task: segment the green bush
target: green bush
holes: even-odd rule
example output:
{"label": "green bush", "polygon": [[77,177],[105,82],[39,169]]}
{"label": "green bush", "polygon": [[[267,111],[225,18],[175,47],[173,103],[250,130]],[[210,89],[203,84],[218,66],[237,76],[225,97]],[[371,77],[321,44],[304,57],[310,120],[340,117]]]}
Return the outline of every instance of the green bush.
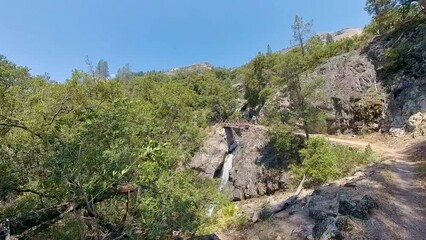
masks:
{"label": "green bush", "polygon": [[[277,125],[270,128],[268,132],[270,139],[270,143],[274,150],[280,157],[288,162],[288,160],[295,161],[299,162],[300,158],[298,150],[303,146],[303,138],[299,137],[294,134],[294,129],[286,125]],[[282,162],[284,166],[287,165]]]}
{"label": "green bush", "polygon": [[324,137],[317,137],[309,140],[304,148],[299,151],[303,161],[300,165],[292,164],[290,167],[290,171],[295,180],[298,181],[305,175],[307,178],[307,185],[310,186],[319,185],[341,177],[353,174],[357,166],[367,164],[375,160],[375,156],[370,146],[367,146],[365,150],[363,151],[345,146],[341,145],[334,145],[330,143]]}
{"label": "green bush", "polygon": [[307,143],[306,147],[299,151],[303,161],[301,165],[297,165],[293,164],[290,166],[290,170],[293,176],[298,179],[301,179],[303,175],[306,175],[308,185],[314,185],[321,184],[333,179],[337,178],[339,176],[339,172],[336,155],[325,138],[311,138]]}

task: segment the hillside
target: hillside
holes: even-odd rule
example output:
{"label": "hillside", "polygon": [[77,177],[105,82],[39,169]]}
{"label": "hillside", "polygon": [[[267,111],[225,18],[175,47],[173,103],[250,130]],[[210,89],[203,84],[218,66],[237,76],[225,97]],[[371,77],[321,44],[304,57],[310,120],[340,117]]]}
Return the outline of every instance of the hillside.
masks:
{"label": "hillside", "polygon": [[406,1],[380,6],[375,1],[367,1],[366,9],[374,16],[372,22],[362,30],[347,28],[334,33],[314,34],[313,24],[297,15],[292,26],[294,47],[277,52],[260,53],[245,65],[234,69],[217,68],[205,62],[161,72],[132,73],[129,65],[124,66],[114,78],[110,78],[107,61],[101,60],[95,68],[87,58],[88,71],[74,70],[71,77],[63,82],[53,82],[48,75],[31,75],[29,68],[20,66],[0,55],[0,239],[274,239],[422,239],[426,234],[425,154],[426,118],[426,16],[414,5]]}

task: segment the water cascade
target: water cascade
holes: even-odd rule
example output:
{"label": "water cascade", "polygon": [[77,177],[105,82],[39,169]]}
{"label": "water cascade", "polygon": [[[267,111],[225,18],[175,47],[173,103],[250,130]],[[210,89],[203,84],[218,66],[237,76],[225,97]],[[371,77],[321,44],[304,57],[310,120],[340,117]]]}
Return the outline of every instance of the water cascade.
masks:
{"label": "water cascade", "polygon": [[[221,171],[220,177],[221,181],[219,187],[219,191],[221,191],[225,186],[228,181],[229,181],[230,171],[232,168],[234,155],[231,153],[229,153],[226,157],[222,168]],[[208,209],[207,214],[208,217],[211,217],[214,209],[215,208],[215,204]]]}

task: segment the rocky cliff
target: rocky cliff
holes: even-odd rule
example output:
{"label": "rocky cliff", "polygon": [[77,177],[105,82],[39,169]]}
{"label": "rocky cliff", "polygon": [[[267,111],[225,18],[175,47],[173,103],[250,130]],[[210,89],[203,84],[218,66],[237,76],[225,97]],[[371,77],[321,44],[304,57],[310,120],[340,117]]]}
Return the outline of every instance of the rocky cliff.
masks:
{"label": "rocky cliff", "polygon": [[426,111],[426,23],[410,22],[392,32],[375,38],[367,44],[362,53],[366,55],[375,66],[378,78],[383,85],[388,95],[387,101],[388,103],[384,124],[385,130],[396,133],[402,133],[408,131],[418,135],[424,135],[426,120],[423,115]]}
{"label": "rocky cliff", "polygon": [[233,165],[230,171],[230,178],[226,188],[229,192],[230,197],[237,201],[264,195],[268,195],[286,188],[288,180],[288,176],[285,170],[288,164],[286,161],[282,161],[269,145],[269,141],[265,129],[259,126],[254,126],[243,128],[224,128],[220,126],[215,126],[204,142],[203,146],[190,162],[189,167],[196,170],[206,177],[213,178],[219,178],[225,158],[230,151],[234,156],[233,161]]}
{"label": "rocky cliff", "polygon": [[[306,81],[312,81],[319,78],[325,79],[325,84],[317,89],[317,93],[326,97],[316,103],[317,107],[325,110],[328,116],[328,133],[360,133],[381,131],[390,133],[396,136],[401,136],[407,133],[418,135],[426,134],[426,23],[411,22],[403,26],[398,30],[375,38],[365,44],[361,49],[330,58],[327,62],[317,67],[313,72],[308,74]],[[265,106],[261,113],[266,113],[273,102],[278,102],[281,110],[289,109],[291,103],[286,95],[278,92]]]}

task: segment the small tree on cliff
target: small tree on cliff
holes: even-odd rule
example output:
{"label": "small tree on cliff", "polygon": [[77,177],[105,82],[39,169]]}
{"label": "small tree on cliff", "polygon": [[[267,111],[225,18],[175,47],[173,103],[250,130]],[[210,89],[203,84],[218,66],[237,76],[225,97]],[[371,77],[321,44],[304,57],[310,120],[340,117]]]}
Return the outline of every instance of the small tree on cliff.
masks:
{"label": "small tree on cliff", "polygon": [[309,40],[313,34],[311,29],[312,27],[312,21],[305,23],[301,17],[296,16],[293,28],[293,39],[297,46],[291,51],[292,57],[284,59],[279,65],[281,79],[284,81],[285,86],[284,90],[289,96],[291,100],[291,110],[283,120],[292,125],[302,124],[302,128],[305,134],[307,139],[309,139],[309,134],[313,129],[317,123],[323,123],[324,118],[321,110],[315,107],[314,103],[318,102],[323,99],[321,92],[317,91],[324,83],[324,79],[320,78],[314,79],[309,78],[307,72],[309,68],[308,60],[309,60]]}

